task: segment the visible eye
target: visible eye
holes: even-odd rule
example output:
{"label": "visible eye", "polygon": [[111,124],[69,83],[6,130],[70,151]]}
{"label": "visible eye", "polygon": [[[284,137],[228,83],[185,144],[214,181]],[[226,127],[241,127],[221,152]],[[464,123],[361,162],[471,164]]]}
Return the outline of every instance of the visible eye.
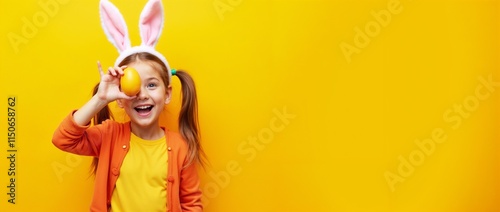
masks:
{"label": "visible eye", "polygon": [[153,88],[157,87],[157,84],[155,83],[150,83],[146,86],[149,88]]}

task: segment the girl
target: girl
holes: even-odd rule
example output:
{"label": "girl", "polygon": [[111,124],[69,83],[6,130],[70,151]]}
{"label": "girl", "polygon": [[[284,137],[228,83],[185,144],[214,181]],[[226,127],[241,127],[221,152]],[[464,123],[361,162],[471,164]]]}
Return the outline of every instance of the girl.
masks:
{"label": "girl", "polygon": [[[62,122],[53,135],[53,144],[62,150],[81,155],[95,156],[96,160],[94,194],[90,211],[202,211],[201,195],[196,165],[201,164],[204,154],[199,141],[196,92],[192,79],[186,72],[171,70],[165,58],[153,48],[163,26],[163,11],[160,0],[149,0],[141,14],[141,38],[143,42],[142,46],[131,47],[126,30],[126,25],[116,7],[106,0],[101,0],[101,18],[106,34],[120,52],[114,68],[109,68],[107,73],[104,73],[99,62],[98,67],[101,78],[94,96],[79,109],[70,113]],[[160,126],[159,117],[165,105],[169,103],[172,91],[171,82],[172,75],[178,76],[182,87],[182,104],[179,119],[180,134],[171,132]],[[141,89],[136,96],[128,96],[120,90],[120,78],[125,67],[131,67],[136,69],[141,79]],[[119,123],[109,119],[108,103],[116,100],[131,119],[126,123]],[[94,117],[94,126],[89,125]]]}

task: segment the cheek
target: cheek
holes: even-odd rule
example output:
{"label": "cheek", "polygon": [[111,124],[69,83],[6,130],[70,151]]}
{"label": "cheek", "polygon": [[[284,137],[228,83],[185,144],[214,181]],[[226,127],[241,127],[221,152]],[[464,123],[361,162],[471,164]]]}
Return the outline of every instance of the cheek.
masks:
{"label": "cheek", "polygon": [[158,95],[155,100],[158,104],[163,104],[165,103],[165,99],[168,97],[165,95]]}

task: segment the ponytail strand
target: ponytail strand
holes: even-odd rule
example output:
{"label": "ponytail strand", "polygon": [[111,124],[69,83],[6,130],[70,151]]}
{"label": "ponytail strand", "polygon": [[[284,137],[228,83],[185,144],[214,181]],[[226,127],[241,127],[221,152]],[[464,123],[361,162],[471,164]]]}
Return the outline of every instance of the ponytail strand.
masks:
{"label": "ponytail strand", "polygon": [[206,154],[204,152],[200,142],[200,131],[198,119],[198,109],[197,96],[196,91],[195,84],[191,76],[186,72],[182,70],[178,70],[174,73],[179,79],[181,84],[182,100],[181,108],[179,116],[179,130],[181,135],[186,141],[188,145],[188,153],[186,166],[184,168],[188,166],[194,162],[198,162],[204,168],[206,158]]}

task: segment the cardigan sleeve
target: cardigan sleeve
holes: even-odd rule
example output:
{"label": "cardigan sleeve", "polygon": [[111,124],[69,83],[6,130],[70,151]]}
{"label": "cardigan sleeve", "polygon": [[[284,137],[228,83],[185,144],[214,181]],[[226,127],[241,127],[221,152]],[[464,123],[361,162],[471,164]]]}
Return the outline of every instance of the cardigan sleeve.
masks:
{"label": "cardigan sleeve", "polygon": [[203,206],[201,200],[202,195],[201,191],[199,187],[200,182],[196,166],[197,164],[196,162],[192,162],[189,166],[181,170],[180,177],[180,181],[179,195],[182,211],[199,212],[203,211]]}
{"label": "cardigan sleeve", "polygon": [[101,145],[102,139],[101,127],[80,126],[74,121],[73,114],[76,111],[73,111],[65,118],[55,131],[52,140],[53,144],[58,148],[64,151],[80,155],[93,156],[97,157],[99,154],[99,150]]}

